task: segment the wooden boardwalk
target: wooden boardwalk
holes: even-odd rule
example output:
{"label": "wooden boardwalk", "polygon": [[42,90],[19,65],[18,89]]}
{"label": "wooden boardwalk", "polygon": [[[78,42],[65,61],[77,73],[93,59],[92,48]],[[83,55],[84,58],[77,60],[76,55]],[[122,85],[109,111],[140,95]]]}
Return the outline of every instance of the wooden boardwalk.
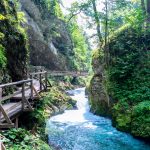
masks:
{"label": "wooden boardwalk", "polygon": [[[84,72],[78,72],[58,71],[54,71],[50,72],[42,71],[43,72],[39,72],[31,73],[29,79],[11,83],[0,85],[0,128],[5,128],[18,127],[18,116],[22,113],[28,111],[32,111],[34,110],[33,105],[36,101],[36,100],[40,98],[40,97],[39,93],[43,91],[47,91],[48,87],[51,87],[51,85],[48,79],[48,75],[53,76],[71,76],[75,77],[80,76],[85,76],[88,74]],[[12,94],[6,95],[5,93],[4,95],[6,89],[7,89],[10,88],[13,90]]]}
{"label": "wooden boardwalk", "polygon": [[[48,87],[50,87],[51,86],[47,78],[47,72],[43,72],[34,73],[30,74],[30,79],[6,84],[0,85],[1,92],[0,97],[0,128],[6,128],[17,127],[18,125],[18,116],[23,112],[29,111],[33,111],[34,110],[33,105],[36,99],[39,99],[40,97],[39,93],[42,91],[46,91]],[[11,88],[13,91],[13,93],[9,95],[2,96],[3,90],[4,92],[7,88]]]}

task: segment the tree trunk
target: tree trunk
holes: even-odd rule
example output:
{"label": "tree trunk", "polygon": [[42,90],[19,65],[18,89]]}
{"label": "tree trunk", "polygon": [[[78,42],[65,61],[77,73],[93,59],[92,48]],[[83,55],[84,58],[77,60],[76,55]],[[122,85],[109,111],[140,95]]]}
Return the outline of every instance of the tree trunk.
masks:
{"label": "tree trunk", "polygon": [[141,5],[143,12],[144,15],[146,15],[146,9],[145,0],[141,0]]}
{"label": "tree trunk", "polygon": [[147,6],[146,10],[147,14],[147,26],[149,29],[150,23],[150,0],[147,0]]}
{"label": "tree trunk", "polygon": [[94,12],[94,16],[97,27],[96,26],[98,38],[99,39],[99,43],[100,47],[102,46],[103,42],[103,41],[100,28],[101,27],[98,13],[96,5],[96,0],[92,0],[92,3]]}
{"label": "tree trunk", "polygon": [[107,0],[105,0],[105,45],[107,45],[107,41],[108,31],[108,4]]}
{"label": "tree trunk", "polygon": [[108,2],[109,1],[105,0],[105,64],[108,65],[109,61],[109,57],[108,59],[109,53],[108,40]]}

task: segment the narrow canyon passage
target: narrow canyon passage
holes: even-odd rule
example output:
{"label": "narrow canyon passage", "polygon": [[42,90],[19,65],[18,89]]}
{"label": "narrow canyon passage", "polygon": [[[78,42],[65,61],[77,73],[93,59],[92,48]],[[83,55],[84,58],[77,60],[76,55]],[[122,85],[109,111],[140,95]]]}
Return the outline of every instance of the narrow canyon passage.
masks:
{"label": "narrow canyon passage", "polygon": [[145,142],[138,140],[134,138],[130,135],[129,134],[118,131],[111,125],[111,120],[107,119],[108,118],[100,117],[96,116],[89,112],[89,107],[88,100],[86,97],[85,92],[85,88],[82,88],[74,90],[68,91],[72,98],[77,101],[77,110],[66,110],[65,113],[53,117],[48,120],[47,125],[46,132],[48,132],[49,136],[49,144],[54,146],[55,147],[60,150],[150,150],[150,146],[145,143]]}

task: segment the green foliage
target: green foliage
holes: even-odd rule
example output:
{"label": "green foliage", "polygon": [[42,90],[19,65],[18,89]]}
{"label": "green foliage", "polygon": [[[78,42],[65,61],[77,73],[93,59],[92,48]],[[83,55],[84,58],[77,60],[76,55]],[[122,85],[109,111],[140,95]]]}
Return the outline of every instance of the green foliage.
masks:
{"label": "green foliage", "polygon": [[131,109],[128,103],[124,101],[120,101],[122,102],[118,102],[117,105],[116,103],[112,109],[112,114],[113,124],[119,129],[123,131],[125,131],[129,132],[131,128]]}
{"label": "green foliage", "polygon": [[[92,52],[92,59],[98,59],[102,60],[104,56],[104,55],[103,51],[102,51],[98,49],[94,50]],[[102,62],[102,61],[101,60],[101,62]]]}
{"label": "green foliage", "polygon": [[74,107],[76,103],[68,96],[61,91],[59,87],[54,86],[49,90],[51,91],[47,92],[41,94],[42,98],[36,103],[35,110],[32,112],[28,114],[24,115],[23,116],[22,124],[24,124],[26,128],[30,130],[34,128],[35,128],[36,132],[40,135],[40,137],[43,141],[47,141],[47,138],[45,134],[46,122],[46,121],[50,116],[64,111],[64,109],[69,109]]}
{"label": "green foliage", "polygon": [[59,1],[57,0],[33,0],[39,8],[41,11],[43,15],[43,17],[44,17],[50,14],[51,15],[53,15],[59,18],[60,19],[64,19],[64,16],[60,7]]}
{"label": "green foliage", "polygon": [[[15,129],[11,129],[7,131],[2,132],[2,135],[5,137],[3,141],[6,146],[7,150],[23,150],[21,149],[28,150],[32,149],[39,150],[51,150],[51,149],[47,143],[47,133],[45,133],[46,124],[46,120],[53,114],[55,113],[59,113],[64,110],[60,108],[65,106],[66,109],[70,109],[74,107],[77,103],[70,98],[70,97],[65,94],[59,89],[57,87],[53,86],[49,92],[46,92],[41,94],[42,98],[36,103],[34,111],[29,113],[23,114],[23,117],[20,117],[20,122],[24,128]],[[56,107],[58,110],[58,112],[55,112]],[[31,130],[31,132],[27,131],[26,129]],[[31,134],[31,133],[33,133],[35,134]]]}
{"label": "green foliage", "polygon": [[38,136],[39,135],[33,135],[24,129],[20,128],[16,129],[12,129],[7,131],[2,132],[2,134],[4,137],[3,141],[6,147],[6,149],[11,150],[23,150],[21,149],[28,150],[32,149],[41,150],[51,150],[51,149],[48,144],[47,144],[41,140],[40,139]]}
{"label": "green foliage", "polygon": [[113,120],[114,124],[118,129],[131,132],[133,135],[143,137],[149,137],[150,133],[149,122],[148,123],[149,118],[147,114],[149,114],[149,110],[150,92],[150,82],[149,78],[150,70],[149,65],[150,67],[150,51],[149,53],[150,46],[149,42],[150,36],[148,32],[146,36],[142,31],[138,32],[136,27],[132,28],[127,25],[115,33],[111,38],[109,45],[110,49],[109,54],[109,66],[105,67],[107,79],[106,83],[109,94],[114,100],[116,103],[114,104],[113,111],[112,116],[113,114]]}
{"label": "green foliage", "polygon": [[83,70],[88,69],[90,65],[88,60],[90,59],[88,58],[87,58],[89,50],[88,43],[87,43],[85,35],[83,34],[83,30],[80,28],[79,27],[77,23],[75,18],[70,22],[69,27],[69,28],[72,38],[72,40],[74,44],[75,60],[75,62],[74,62],[76,66],[76,67],[79,71],[80,69]]}
{"label": "green foliage", "polygon": [[144,34],[140,35],[136,33],[136,30],[132,29],[127,29],[121,32],[120,32],[116,38],[112,39],[109,46],[111,47],[110,56],[110,67],[107,68],[108,81],[110,81],[108,89],[115,98],[117,100],[123,99],[129,102],[129,103],[133,103],[145,100],[148,100],[150,96],[150,92],[148,89],[150,84],[148,79],[150,70],[148,66],[150,65],[149,56],[149,52],[145,49],[149,49],[150,45],[149,46],[148,40],[149,36],[145,37]]}
{"label": "green foliage", "polygon": [[133,108],[133,113],[132,128],[132,134],[136,135],[138,138],[138,136],[141,137],[141,136],[147,138],[149,138],[150,136],[150,116],[149,118],[150,114],[150,101],[145,101],[140,103],[134,107]]}
{"label": "green foliage", "polygon": [[[137,28],[141,27],[144,21],[145,17],[141,8],[141,4],[140,3],[135,1],[121,0],[122,1],[118,1],[110,2],[108,0],[108,4],[110,8],[108,14],[109,12],[109,19],[108,21],[109,31],[111,35],[113,31],[114,32],[119,28],[127,24],[131,25],[132,27]],[[105,21],[104,19],[103,25],[105,26]]]}
{"label": "green foliage", "polygon": [[1,14],[0,14],[0,20],[3,20],[7,18],[3,15]]}
{"label": "green foliage", "polygon": [[6,58],[4,53],[4,49],[2,45],[0,45],[0,71],[1,69],[6,67]]}
{"label": "green foliage", "polygon": [[[2,46],[6,59],[7,57],[7,69],[13,81],[20,80],[26,76],[26,72],[28,59],[27,37],[27,35],[25,29],[21,27],[21,24],[24,19],[23,13],[18,13],[18,16],[17,13],[17,1],[11,2],[4,0],[2,0],[0,3],[0,12],[1,16],[0,23],[0,44],[2,45],[1,50],[1,57],[2,55]],[[4,59],[4,57],[1,58]],[[0,60],[0,61],[4,61],[2,60]]]}

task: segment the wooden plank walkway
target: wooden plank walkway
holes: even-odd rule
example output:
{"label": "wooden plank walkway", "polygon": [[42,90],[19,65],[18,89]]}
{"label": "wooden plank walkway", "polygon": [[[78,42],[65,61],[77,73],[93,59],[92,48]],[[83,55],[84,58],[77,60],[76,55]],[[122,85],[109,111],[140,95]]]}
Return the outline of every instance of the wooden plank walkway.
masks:
{"label": "wooden plank walkway", "polygon": [[[17,121],[14,123],[12,122],[16,119],[17,120],[18,116],[23,112],[29,111],[33,111],[33,109],[34,109],[32,105],[35,101],[33,100],[37,99],[41,98],[40,97],[39,93],[44,90],[48,90],[46,89],[51,86],[47,78],[47,72],[43,71],[45,72],[40,72],[32,74],[31,75],[31,79],[25,80],[20,81],[6,84],[0,85],[1,92],[7,88],[10,87],[18,90],[15,90],[12,94],[4,96],[1,95],[0,98],[0,128],[9,128],[14,127],[19,125],[15,124]],[[17,87],[18,86],[20,87]]]}
{"label": "wooden plank walkway", "polygon": [[[30,77],[29,79],[11,83],[0,85],[0,128],[6,128],[17,127],[18,125],[18,116],[23,112],[29,111],[33,111],[34,110],[33,105],[35,102],[35,100],[40,98],[40,97],[39,93],[43,91],[43,90],[46,91],[51,85],[48,79],[48,75],[53,76],[71,76],[75,77],[80,76],[86,76],[89,74],[86,72],[82,72],[58,71],[52,71],[50,72],[42,71],[40,72],[30,73]],[[6,95],[4,97],[3,92],[3,91],[8,88],[10,88],[14,90],[12,94]]]}

